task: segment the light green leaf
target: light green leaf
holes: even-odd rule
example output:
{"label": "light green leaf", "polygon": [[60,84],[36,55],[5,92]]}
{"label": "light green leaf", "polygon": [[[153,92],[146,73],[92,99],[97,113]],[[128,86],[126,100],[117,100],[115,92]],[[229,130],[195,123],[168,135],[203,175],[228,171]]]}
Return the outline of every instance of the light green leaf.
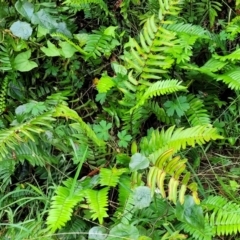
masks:
{"label": "light green leaf", "polygon": [[106,75],[105,75],[101,77],[96,87],[99,93],[104,93],[111,89],[114,85],[115,87],[115,84],[111,77],[110,77]]}
{"label": "light green leaf", "polygon": [[21,53],[16,56],[14,60],[14,68],[19,71],[22,72],[26,72],[31,70],[36,67],[38,67],[37,63],[33,61],[29,60],[29,59],[31,55],[31,51],[29,50],[25,52],[23,52]]}
{"label": "light green leaf", "polygon": [[131,160],[129,164],[129,166],[131,170],[132,171],[136,171],[140,169],[144,169],[148,167],[149,166],[149,162],[148,158],[147,158],[143,155],[139,153],[135,153],[131,158]]}
{"label": "light green leaf", "polygon": [[16,10],[24,17],[30,20],[31,20],[34,10],[34,8],[33,4],[29,2],[26,0],[18,0],[15,5]]}
{"label": "light green leaf", "polygon": [[16,21],[18,22],[14,22],[11,26],[10,29],[14,35],[22,39],[23,39],[27,40],[32,34],[32,28],[29,23],[20,21]]}
{"label": "light green leaf", "polygon": [[137,240],[139,236],[139,234],[138,230],[135,226],[123,224],[121,223],[117,225],[110,230],[109,235],[107,238],[107,240],[125,239]]}
{"label": "light green leaf", "polygon": [[53,44],[49,41],[47,41],[47,44],[48,48],[44,47],[39,48],[47,55],[45,56],[48,56],[53,57],[58,56],[62,55],[61,54],[59,49]]}
{"label": "light green leaf", "polygon": [[66,58],[71,58],[77,50],[72,45],[67,42],[60,42],[59,45],[60,45],[62,49],[60,51],[62,56]]}
{"label": "light green leaf", "polygon": [[204,219],[203,210],[201,206],[196,204],[192,196],[188,195],[184,197],[186,198],[185,199],[184,203],[182,206],[178,201],[176,209],[176,216],[180,221],[185,222],[191,225],[196,228],[200,229],[204,229]]}
{"label": "light green leaf", "polygon": [[50,30],[53,29],[54,29],[58,28],[58,24],[54,18],[45,11],[46,10],[41,9],[41,10],[34,14],[33,15],[31,19],[31,20],[33,24],[38,24],[43,27]]}
{"label": "light green leaf", "polygon": [[135,208],[142,209],[148,207],[150,204],[152,199],[151,198],[151,189],[149,187],[145,186],[139,186],[134,190],[133,197]]}
{"label": "light green leaf", "polygon": [[104,34],[109,36],[113,36],[111,37],[115,38],[115,30],[119,27],[110,26],[104,30]]}
{"label": "light green leaf", "polygon": [[106,233],[106,229],[102,227],[98,226],[94,226],[96,227],[92,227],[89,231],[88,236],[90,237],[87,239],[92,240],[102,240],[106,239],[107,234]]}

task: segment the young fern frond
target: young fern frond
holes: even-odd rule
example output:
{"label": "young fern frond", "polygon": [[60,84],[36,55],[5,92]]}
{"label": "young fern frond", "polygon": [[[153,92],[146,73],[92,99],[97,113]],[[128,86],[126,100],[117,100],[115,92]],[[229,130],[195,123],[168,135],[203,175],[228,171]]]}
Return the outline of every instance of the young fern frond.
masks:
{"label": "young fern frond", "polygon": [[98,219],[99,223],[102,224],[103,224],[103,218],[108,217],[107,211],[108,201],[108,195],[109,187],[105,187],[104,189],[98,190],[87,189],[85,193],[86,194],[86,198],[89,204],[90,210],[91,214],[92,213],[91,217],[93,220]]}
{"label": "young fern frond", "polygon": [[187,96],[187,100],[189,104],[190,108],[185,113],[189,122],[191,123],[191,126],[203,125],[207,125],[211,122],[209,114],[208,114],[206,109],[204,107],[203,101],[195,96],[190,94]]}
{"label": "young fern frond", "polygon": [[[53,233],[54,232],[58,229],[60,229],[67,224],[65,223],[70,220],[73,212],[73,208],[84,198],[84,192],[81,186],[76,185],[74,179],[70,178],[62,183],[65,186],[58,186],[55,192],[55,196],[52,197],[50,211],[49,209],[49,214],[47,220],[47,224]],[[73,184],[75,184],[73,193],[71,193],[71,190],[73,186]]]}

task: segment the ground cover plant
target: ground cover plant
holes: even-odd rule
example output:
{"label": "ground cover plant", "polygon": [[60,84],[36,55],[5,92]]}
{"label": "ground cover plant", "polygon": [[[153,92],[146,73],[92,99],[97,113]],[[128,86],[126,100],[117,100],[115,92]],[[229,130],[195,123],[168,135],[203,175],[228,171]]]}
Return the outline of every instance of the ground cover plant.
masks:
{"label": "ground cover plant", "polygon": [[184,0],[121,0],[117,1],[87,0],[83,1],[77,0],[56,1],[46,0],[20,0],[16,1],[0,1],[0,207],[0,239],[30,240],[35,239],[69,240],[80,239],[102,240],[127,239],[164,239],[239,239],[240,226],[239,177],[239,125],[240,53],[238,41],[240,31],[239,22],[240,1]]}

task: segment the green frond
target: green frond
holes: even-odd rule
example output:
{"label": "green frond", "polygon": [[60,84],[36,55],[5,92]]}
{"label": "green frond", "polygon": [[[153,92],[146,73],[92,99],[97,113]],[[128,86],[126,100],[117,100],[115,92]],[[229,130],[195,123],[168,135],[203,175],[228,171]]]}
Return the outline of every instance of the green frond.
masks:
{"label": "green frond", "polygon": [[24,123],[17,125],[17,126],[6,129],[0,130],[0,159],[4,159],[4,158],[8,153],[10,148],[14,150],[16,145],[19,145],[20,142],[25,142],[27,138],[28,139],[34,142],[35,140],[35,134],[39,134],[45,131],[47,126],[48,130],[52,128],[51,123],[52,122],[56,120],[52,117],[52,112],[48,112],[33,118]]}
{"label": "green frond", "polygon": [[220,60],[215,58],[212,58],[208,60],[200,69],[200,71],[204,73],[211,72],[216,72],[220,70],[226,66],[227,64],[227,62],[223,61]]}
{"label": "green frond", "polygon": [[[82,232],[86,231],[87,225],[85,221],[81,218],[78,216],[72,216],[70,221],[68,222],[67,222],[66,226],[62,228],[59,232],[60,233],[62,233],[66,236],[60,238],[63,240],[75,240],[79,239],[79,237],[82,233]],[[64,233],[69,233],[65,235]],[[73,234],[70,234],[71,233]]]}
{"label": "green frond", "polygon": [[88,35],[88,39],[85,46],[84,47],[84,51],[87,52],[87,56],[86,57],[87,59],[91,57],[92,57],[95,59],[103,55],[107,57],[108,57],[112,54],[111,53],[115,46],[112,43],[111,45],[113,38],[111,35],[106,34],[104,30],[94,30],[93,33]]}
{"label": "green frond", "polygon": [[50,148],[48,152],[46,149],[46,148],[47,147],[42,144],[35,144],[37,143],[30,140],[28,142],[18,143],[20,144],[16,145],[14,149],[14,153],[19,162],[24,162],[26,159],[33,167],[36,166],[45,166],[46,164],[53,163],[57,163],[57,159],[52,156],[50,152],[51,149]]}
{"label": "green frond", "polygon": [[227,84],[230,89],[239,90],[240,88],[240,68],[236,68],[232,70],[225,73],[221,75],[217,75],[216,77],[218,81],[220,80],[224,82],[226,84]]}
{"label": "green frond", "polygon": [[95,133],[82,119],[77,113],[77,112],[64,105],[58,105],[54,110],[53,116],[56,117],[64,117],[67,119],[71,119],[77,122],[77,123],[72,124],[76,130],[78,127],[78,126],[85,132],[86,136],[87,136],[98,146],[104,146],[105,144],[105,142],[97,137]]}
{"label": "green frond", "polygon": [[7,159],[0,161],[0,182],[1,182],[0,186],[1,192],[4,192],[6,187],[10,184],[11,184],[11,176],[14,174],[16,162],[12,159]]}
{"label": "green frond", "polygon": [[[131,113],[125,112],[124,113],[122,117],[121,115],[122,122],[123,120],[123,125],[122,129],[127,131],[128,133],[129,131],[132,136],[136,136],[139,132],[141,128],[143,123],[147,120],[150,115],[150,111],[146,108],[142,107],[138,107],[140,108],[134,109]],[[130,103],[134,103],[133,101]]]}
{"label": "green frond", "polygon": [[71,218],[73,212],[73,208],[84,198],[84,192],[81,187],[77,186],[78,185],[74,186],[74,190],[72,194],[71,193],[72,186],[74,183],[74,179],[70,178],[62,183],[65,186],[58,186],[56,190],[54,195],[51,200],[51,204],[50,209],[48,215],[47,221],[46,223],[53,233],[54,232],[58,229],[60,229],[66,225],[67,221],[69,221]]}
{"label": "green frond", "polygon": [[151,102],[148,102],[147,106],[153,114],[157,117],[158,121],[163,122],[161,123],[171,124],[169,123],[174,124],[174,119],[169,117],[166,113],[167,112],[163,109],[165,108],[160,107],[158,103],[153,101],[149,101]]}
{"label": "green frond", "polygon": [[184,149],[188,146],[194,147],[196,144],[201,145],[211,140],[222,139],[222,137],[217,133],[217,129],[212,127],[211,125],[205,125],[201,126],[195,126],[187,129],[181,128],[177,128],[176,130],[174,125],[166,130],[162,129],[161,131],[157,130],[152,131],[148,136],[143,138],[140,145],[141,149],[148,157],[149,154],[150,159],[155,159],[159,156],[162,151],[172,148],[174,149],[174,152],[178,152],[180,149]]}
{"label": "green frond", "polygon": [[179,227],[177,228],[185,232],[190,234],[193,238],[191,239],[202,240],[212,240],[213,238],[213,229],[209,226],[207,221],[206,221],[204,229],[197,228],[189,224],[185,223],[181,223]]}
{"label": "green frond", "polygon": [[119,205],[114,215],[115,217],[119,222],[120,219],[122,223],[127,223],[132,219],[134,211],[133,212],[134,207],[134,203],[133,196],[131,189],[131,182],[130,178],[127,177],[123,175],[124,176],[121,176],[118,187],[118,201]]}
{"label": "green frond", "polygon": [[181,22],[183,23],[178,23],[167,25],[166,29],[170,30],[177,33],[182,34],[182,33],[187,34],[191,36],[195,36],[199,38],[204,38],[209,39],[209,38],[206,34],[206,30],[200,26],[198,25],[194,25]]}
{"label": "green frond", "polygon": [[85,4],[95,4],[97,5],[107,13],[108,13],[108,8],[106,4],[103,0],[65,0],[64,3],[65,4],[69,5],[73,7],[77,7],[81,9],[85,9],[83,8],[87,5]]}
{"label": "green frond", "polygon": [[129,171],[126,168],[118,169],[114,167],[115,168],[109,169],[105,168],[101,168],[100,173],[100,182],[101,186],[103,186],[116,187],[116,186],[118,183],[120,177],[123,173]]}
{"label": "green frond", "polygon": [[86,192],[85,192],[88,203],[89,203],[90,211],[92,213],[91,217],[93,220],[98,219],[99,223],[102,224],[103,224],[103,218],[108,217],[107,211],[108,201],[108,195],[109,187],[105,187],[104,189],[98,190],[87,189]]}
{"label": "green frond", "polygon": [[236,35],[240,33],[240,16],[235,16],[237,17],[233,18],[226,28],[226,32],[229,33],[230,33],[230,34],[233,39],[237,36]]}
{"label": "green frond", "polygon": [[226,61],[228,60],[233,62],[234,61],[239,61],[240,55],[240,49],[238,49],[229,54],[224,56],[220,56],[216,54],[213,55],[213,59],[214,58],[221,61]]}
{"label": "green frond", "polygon": [[214,235],[223,235],[236,234],[240,232],[240,220],[239,216],[240,212],[240,205],[236,203],[227,200],[220,196],[210,196],[202,202],[203,207],[207,209],[208,214],[209,218],[209,222],[210,226],[214,229]]}
{"label": "green frond", "polygon": [[189,94],[187,97],[187,100],[189,104],[190,108],[185,113],[189,122],[190,122],[192,126],[202,125],[206,125],[210,124],[211,120],[210,121],[210,116],[205,108],[202,100],[193,95]]}
{"label": "green frond", "polygon": [[0,46],[0,70],[3,71],[10,71],[14,70],[14,58],[12,53],[13,51],[12,47],[8,47],[8,44],[7,46],[1,45]]}
{"label": "green frond", "polygon": [[186,89],[186,87],[179,85],[182,83],[177,80],[164,80],[162,81],[158,81],[152,84],[144,91],[143,95],[141,95],[139,100],[136,104],[130,111],[131,112],[135,109],[142,105],[149,99],[155,96],[158,96],[173,93],[179,91],[185,91]]}

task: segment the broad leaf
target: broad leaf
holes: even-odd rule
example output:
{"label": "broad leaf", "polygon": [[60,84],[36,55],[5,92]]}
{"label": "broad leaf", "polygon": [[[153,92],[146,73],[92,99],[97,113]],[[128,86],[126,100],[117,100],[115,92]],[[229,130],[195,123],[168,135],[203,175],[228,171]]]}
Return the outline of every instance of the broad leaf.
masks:
{"label": "broad leaf", "polygon": [[204,220],[203,211],[201,206],[196,204],[193,198],[193,197],[188,195],[185,198],[184,204],[182,205],[178,202],[176,209],[176,215],[178,219],[179,220],[183,222],[187,223],[196,228],[200,229],[204,229]]}
{"label": "broad leaf", "polygon": [[14,68],[19,71],[22,72],[26,72],[31,70],[36,67],[38,67],[37,63],[33,61],[29,60],[29,59],[31,55],[31,51],[29,50],[25,52],[23,52],[21,53],[16,56],[14,60]]}
{"label": "broad leaf", "polygon": [[75,49],[77,48],[75,48],[67,42],[60,42],[59,45],[60,45],[62,49],[59,51],[61,51],[61,55],[66,58],[71,58],[77,50]]}
{"label": "broad leaf", "polygon": [[110,230],[109,235],[107,238],[107,240],[125,239],[137,240],[139,236],[139,234],[138,230],[135,226],[123,224],[121,223],[117,225]]}
{"label": "broad leaf", "polygon": [[26,0],[20,0],[16,2],[15,7],[18,12],[24,17],[30,20],[31,20],[34,10],[34,8],[33,4],[29,2]]}
{"label": "broad leaf", "polygon": [[131,158],[131,160],[129,164],[129,166],[131,170],[132,171],[136,171],[140,169],[144,169],[148,167],[149,166],[149,162],[148,158],[147,158],[143,155],[139,153],[135,153]]}
{"label": "broad leaf", "polygon": [[33,15],[31,20],[33,24],[38,24],[43,27],[50,30],[52,29],[56,29],[58,26],[58,24],[54,18],[45,11],[46,10],[41,9],[41,10],[34,14]]}
{"label": "broad leaf", "polygon": [[18,22],[14,22],[11,26],[10,29],[14,35],[22,39],[23,39],[27,40],[32,34],[32,28],[29,23],[20,21],[16,21]]}
{"label": "broad leaf", "polygon": [[102,240],[106,239],[107,234],[106,233],[106,229],[102,227],[98,226],[100,227],[94,226],[96,227],[92,227],[89,231],[89,235],[88,233],[89,238],[87,239],[92,240]]}
{"label": "broad leaf", "polygon": [[60,50],[53,44],[49,41],[47,41],[47,44],[48,48],[44,47],[39,48],[47,55],[45,56],[48,56],[53,57],[62,55],[60,54]]}
{"label": "broad leaf", "polygon": [[135,208],[141,209],[145,208],[149,206],[151,202],[151,191],[149,187],[143,186],[139,186],[134,190],[133,197]]}

